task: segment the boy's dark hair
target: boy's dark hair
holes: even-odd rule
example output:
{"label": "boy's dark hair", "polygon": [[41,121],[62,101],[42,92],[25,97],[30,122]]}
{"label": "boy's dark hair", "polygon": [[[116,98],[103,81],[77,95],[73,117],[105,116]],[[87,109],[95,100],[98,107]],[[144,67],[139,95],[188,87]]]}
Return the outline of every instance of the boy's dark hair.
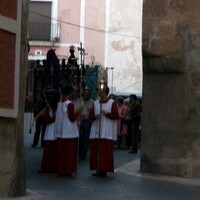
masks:
{"label": "boy's dark hair", "polygon": [[137,100],[137,96],[135,94],[131,94],[129,97],[129,99],[132,99],[136,101]]}
{"label": "boy's dark hair", "polygon": [[61,93],[64,95],[68,95],[72,93],[73,91],[73,90],[72,86],[68,85],[66,85],[61,88]]}
{"label": "boy's dark hair", "polygon": [[122,97],[117,97],[116,100],[117,101],[121,104],[123,104],[124,100]]}

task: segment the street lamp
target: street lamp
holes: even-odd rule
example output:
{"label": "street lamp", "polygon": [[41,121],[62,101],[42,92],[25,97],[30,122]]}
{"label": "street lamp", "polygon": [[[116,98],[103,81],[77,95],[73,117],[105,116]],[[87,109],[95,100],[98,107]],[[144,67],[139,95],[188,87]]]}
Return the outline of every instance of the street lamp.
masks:
{"label": "street lamp", "polygon": [[98,88],[100,92],[103,92],[105,89],[107,85],[106,81],[103,79],[101,79],[98,84]]}

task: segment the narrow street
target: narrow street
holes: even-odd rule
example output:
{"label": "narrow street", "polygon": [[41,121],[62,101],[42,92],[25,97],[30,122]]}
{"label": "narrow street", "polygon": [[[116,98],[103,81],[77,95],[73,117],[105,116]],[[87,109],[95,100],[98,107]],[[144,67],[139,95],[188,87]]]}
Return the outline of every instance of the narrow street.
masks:
{"label": "narrow street", "polygon": [[139,152],[137,155],[128,153],[127,150],[115,150],[115,174],[108,174],[108,178],[99,178],[91,176],[91,172],[89,169],[89,154],[86,159],[87,160],[79,161],[77,177],[58,177],[57,174],[39,174],[38,171],[42,157],[43,149],[39,147],[31,148],[32,134],[25,137],[26,172],[27,197],[16,198],[16,199],[27,200],[46,200],[44,199],[53,200],[64,200],[68,199],[73,200],[92,200],[96,199],[101,200],[172,200],[199,200],[200,194],[200,180],[184,179],[172,177],[159,176],[155,176],[139,173]]}

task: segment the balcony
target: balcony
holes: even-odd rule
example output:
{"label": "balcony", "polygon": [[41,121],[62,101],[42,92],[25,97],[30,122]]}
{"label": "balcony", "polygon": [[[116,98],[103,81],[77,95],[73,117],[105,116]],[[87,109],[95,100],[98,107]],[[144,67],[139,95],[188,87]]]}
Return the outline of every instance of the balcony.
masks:
{"label": "balcony", "polygon": [[34,22],[30,22],[29,25],[29,41],[40,41],[55,42],[59,42],[60,36],[60,32],[61,24],[59,23],[44,23]]}

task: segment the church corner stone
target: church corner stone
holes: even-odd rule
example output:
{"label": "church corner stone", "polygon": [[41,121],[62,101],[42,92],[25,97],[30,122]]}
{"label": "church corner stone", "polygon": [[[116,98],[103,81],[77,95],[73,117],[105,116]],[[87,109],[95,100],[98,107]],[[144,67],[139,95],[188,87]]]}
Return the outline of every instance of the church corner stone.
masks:
{"label": "church corner stone", "polygon": [[197,34],[200,30],[200,21],[195,19],[200,17],[199,11],[200,7],[200,2],[192,0],[170,1],[166,0],[162,1],[162,5],[156,0],[151,1],[147,0],[143,2],[143,83],[143,111],[142,126],[141,171],[151,173],[175,176],[196,178],[200,178],[200,139],[199,132],[200,126],[199,124],[200,114],[199,110],[200,106],[200,86],[199,82],[200,78],[199,68],[200,62],[199,58],[200,46],[200,36]]}

